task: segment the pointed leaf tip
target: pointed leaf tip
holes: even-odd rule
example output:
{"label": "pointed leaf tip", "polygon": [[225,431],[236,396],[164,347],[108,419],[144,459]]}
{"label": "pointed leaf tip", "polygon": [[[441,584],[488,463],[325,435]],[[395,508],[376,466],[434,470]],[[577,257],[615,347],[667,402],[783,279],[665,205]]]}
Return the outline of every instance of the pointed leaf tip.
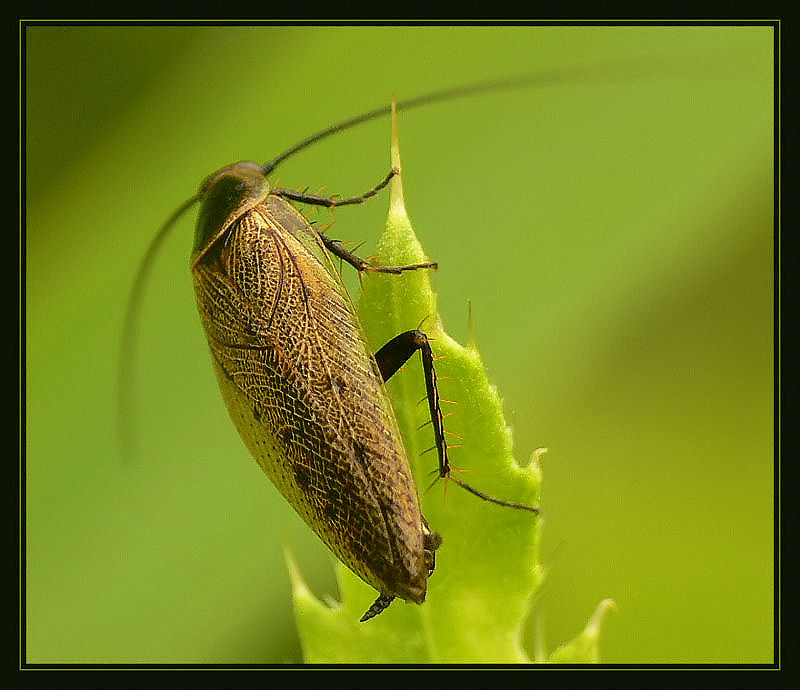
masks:
{"label": "pointed leaf tip", "polygon": [[612,609],[616,609],[616,604],[614,600],[607,598],[600,602],[581,633],[572,641],[556,649],[550,656],[549,661],[553,663],[599,663],[600,659],[599,648],[599,639],[601,626],[607,612]]}
{"label": "pointed leaf tip", "polygon": [[392,167],[395,173],[391,183],[390,194],[390,213],[406,214],[402,182],[402,169],[399,145],[399,130],[397,114],[396,101],[393,96],[392,105],[392,125],[391,148],[391,161]]}
{"label": "pointed leaf tip", "polygon": [[301,598],[305,598],[313,596],[304,579],[291,550],[286,544],[284,547],[284,557],[288,572],[293,595],[294,599]]}

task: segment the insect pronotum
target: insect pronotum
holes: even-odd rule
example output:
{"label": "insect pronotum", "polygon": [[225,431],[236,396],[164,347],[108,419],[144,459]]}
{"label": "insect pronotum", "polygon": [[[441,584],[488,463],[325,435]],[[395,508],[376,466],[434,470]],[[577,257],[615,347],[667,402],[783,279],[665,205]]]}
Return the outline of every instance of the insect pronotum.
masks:
{"label": "insect pronotum", "polygon": [[[392,274],[438,267],[432,262],[400,266],[375,266],[360,258],[313,226],[292,204],[297,202],[331,208],[362,203],[385,187],[397,172],[393,168],[377,186],[358,196],[340,199],[273,187],[267,177],[284,159],[322,138],[391,111],[386,106],[335,125],[304,140],[264,165],[244,161],[227,166],[207,177],[196,195],[183,204],[167,221],[152,242],[138,272],[129,305],[125,342],[129,348],[135,332],[136,306],[147,270],[166,232],[183,212],[199,201],[200,206],[191,260],[197,302],[221,392],[233,421],[250,452],[290,504],[340,560],[380,594],[360,619],[366,621],[383,611],[395,597],[423,604],[441,537],[430,529],[420,509],[419,497],[393,409],[384,384],[414,353],[420,350],[440,475],[481,498],[508,507],[538,512],[536,507],[492,497],[451,475],[431,347],[425,334],[417,329],[401,333],[374,354],[369,349],[361,323],[332,257],[349,263],[358,271]],[[530,82],[528,78],[470,85],[398,103],[398,109],[493,88],[508,88]],[[127,374],[123,371],[123,390],[128,390]]]}

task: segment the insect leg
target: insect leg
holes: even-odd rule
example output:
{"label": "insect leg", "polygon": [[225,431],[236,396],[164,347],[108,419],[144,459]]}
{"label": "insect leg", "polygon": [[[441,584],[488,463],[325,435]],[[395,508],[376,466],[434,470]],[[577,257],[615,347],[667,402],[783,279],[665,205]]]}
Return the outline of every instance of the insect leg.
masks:
{"label": "insect leg", "polygon": [[[364,194],[346,199],[339,199],[306,193],[284,188],[275,188],[273,192],[288,200],[315,205],[325,206],[329,208],[360,203],[373,196],[388,185],[389,181],[397,174],[398,170],[394,167],[385,178],[376,186]],[[340,242],[330,239],[324,233],[319,233],[319,237],[333,254],[346,261],[359,271],[380,272],[398,274],[404,271],[425,268],[436,269],[439,265],[434,262],[427,262],[396,267],[374,266],[343,247]]]}
{"label": "insect leg", "polygon": [[374,617],[379,614],[388,607],[395,597],[388,595],[379,595],[379,596],[366,612],[363,615],[360,619],[360,622],[364,622]]}
{"label": "insect leg", "polygon": [[330,208],[340,206],[358,204],[362,203],[367,199],[375,195],[381,190],[386,187],[392,178],[397,174],[398,170],[394,167],[383,180],[377,185],[365,193],[358,196],[342,199],[311,194],[289,189],[279,188],[274,189],[273,192],[284,198],[295,201],[312,205],[324,206]]}
{"label": "insect leg", "polygon": [[331,239],[325,235],[320,233],[319,237],[328,249],[332,253],[347,262],[359,271],[376,272],[399,274],[404,271],[413,270],[424,268],[436,269],[439,265],[435,262],[426,262],[395,267],[381,266],[375,266],[346,249],[339,241]]}
{"label": "insect leg", "polygon": [[500,505],[539,513],[538,508],[525,504],[496,498],[473,487],[451,474],[451,469],[447,455],[447,445],[444,433],[444,428],[432,351],[427,336],[419,330],[412,330],[403,333],[392,339],[374,355],[384,381],[388,380],[418,349],[421,353],[428,401],[436,448],[438,455],[440,477],[447,478],[479,498]]}

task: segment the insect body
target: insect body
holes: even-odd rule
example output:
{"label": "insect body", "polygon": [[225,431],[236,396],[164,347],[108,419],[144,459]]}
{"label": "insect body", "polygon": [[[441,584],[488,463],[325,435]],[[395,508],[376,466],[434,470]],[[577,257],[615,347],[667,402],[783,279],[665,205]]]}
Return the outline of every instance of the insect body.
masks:
{"label": "insect body", "polygon": [[[265,165],[244,162],[225,167],[205,179],[197,195],[182,205],[154,238],[135,281],[126,324],[128,335],[135,333],[135,308],[144,278],[157,248],[174,221],[197,201],[200,206],[191,263],[197,302],[220,388],[233,421],[251,453],[292,506],[342,562],[380,593],[361,620],[368,620],[382,611],[397,597],[420,604],[425,600],[428,577],[432,574],[441,537],[430,530],[420,508],[419,498],[393,408],[383,383],[416,351],[421,353],[440,474],[479,497],[506,506],[538,512],[536,507],[494,498],[451,476],[432,354],[427,337],[417,329],[400,334],[372,355],[360,320],[335,265],[334,255],[362,271],[392,273],[437,267],[431,262],[400,266],[373,266],[314,228],[291,201],[330,207],[361,203],[387,185],[397,170],[390,172],[381,183],[361,196],[338,200],[271,186],[267,176],[280,161],[319,139],[389,111],[382,108],[343,122],[309,137]],[[451,90],[400,104],[409,106],[453,96]],[[456,90],[459,94],[486,87],[477,85]],[[121,391],[128,388],[123,367]]]}
{"label": "insect body", "polygon": [[429,530],[420,510],[419,499],[380,367],[369,350],[362,326],[320,233],[269,183],[258,165],[241,163],[216,172],[203,184],[201,209],[191,262],[197,299],[219,384],[232,418],[248,448],[275,485],[328,547],[350,568],[382,594],[373,615],[395,596],[418,603],[424,602],[427,578],[434,569],[434,552],[441,540]]}

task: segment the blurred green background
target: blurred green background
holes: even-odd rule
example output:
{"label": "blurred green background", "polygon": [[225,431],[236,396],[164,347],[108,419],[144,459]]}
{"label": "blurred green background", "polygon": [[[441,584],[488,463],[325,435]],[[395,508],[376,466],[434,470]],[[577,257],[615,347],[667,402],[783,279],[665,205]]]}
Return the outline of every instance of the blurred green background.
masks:
{"label": "blurred green background", "polygon": [[[330,557],[248,456],[223,407],[195,307],[188,264],[194,213],[180,221],[156,262],[143,305],[135,391],[140,457],[126,465],[117,434],[115,391],[124,308],[136,266],[156,229],[209,172],[238,159],[265,161],[319,128],[378,105],[459,83],[537,71],[572,70],[546,87],[480,95],[401,113],[400,126],[407,206],[422,243],[441,266],[435,276],[445,328],[465,341],[468,299],[472,301],[477,342],[512,423],[518,459],[544,445],[544,563],[551,569],[526,637],[530,648],[537,617],[550,648],[577,635],[600,598],[617,600],[600,642],[604,662],[772,662],[773,648],[773,35],[770,27],[41,27],[26,28],[27,276],[26,644],[28,662],[300,662],[283,549],[289,545],[315,592],[335,594]],[[279,168],[280,185],[351,195],[370,188],[389,169],[389,120],[384,118],[320,144]],[[387,210],[388,194],[362,207],[337,210],[333,236],[374,246]]]}

